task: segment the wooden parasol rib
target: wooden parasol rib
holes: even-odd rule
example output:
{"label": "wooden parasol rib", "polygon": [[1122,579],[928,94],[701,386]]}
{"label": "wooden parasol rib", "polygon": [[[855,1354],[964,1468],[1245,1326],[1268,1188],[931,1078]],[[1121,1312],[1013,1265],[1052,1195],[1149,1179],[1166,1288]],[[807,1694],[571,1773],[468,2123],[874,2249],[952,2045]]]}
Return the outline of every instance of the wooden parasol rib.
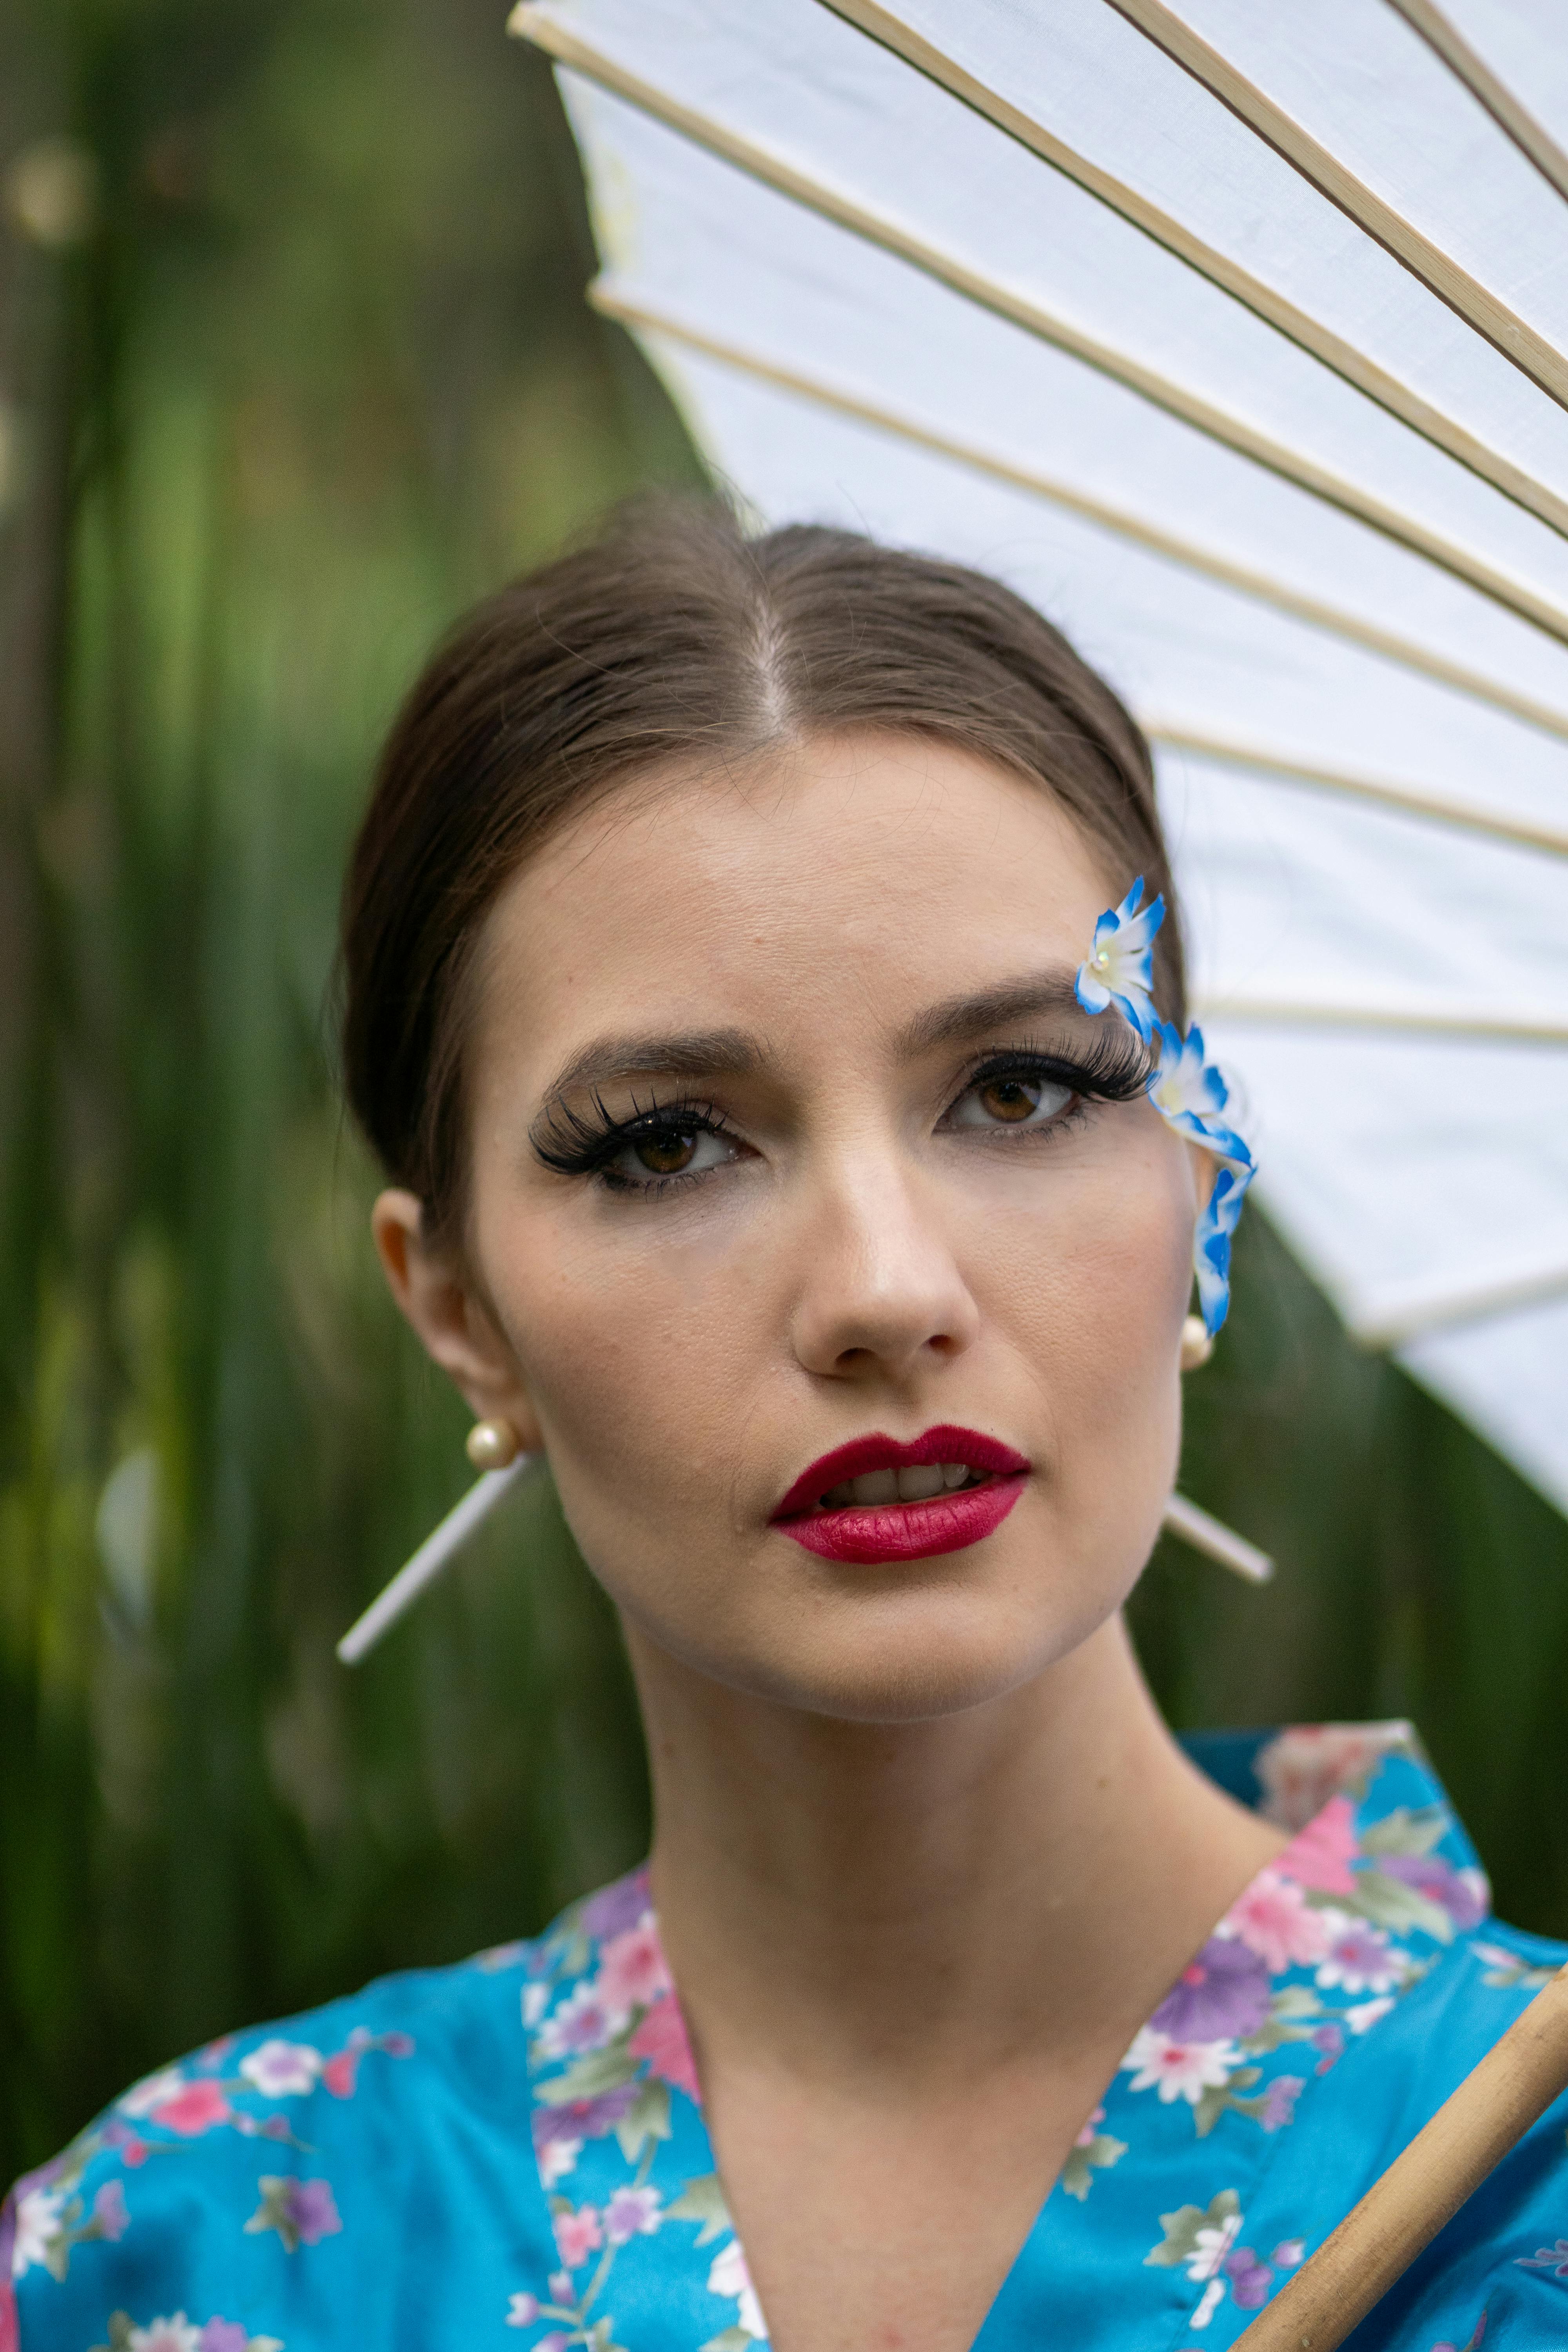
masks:
{"label": "wooden parasol rib", "polygon": [[1552,1979],[1280,2294],[1237,2340],[1233,2352],[1334,2352],[1568,2084],[1568,1970],[1566,1966]]}

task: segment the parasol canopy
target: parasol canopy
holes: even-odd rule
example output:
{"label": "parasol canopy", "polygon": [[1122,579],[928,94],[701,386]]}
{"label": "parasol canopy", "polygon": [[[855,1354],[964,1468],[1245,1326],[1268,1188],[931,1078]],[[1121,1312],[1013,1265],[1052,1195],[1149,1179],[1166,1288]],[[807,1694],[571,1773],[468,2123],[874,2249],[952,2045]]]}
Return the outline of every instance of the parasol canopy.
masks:
{"label": "parasol canopy", "polygon": [[825,520],[981,565],[1031,598],[1117,686],[1149,733],[1189,924],[1195,1010],[1244,1102],[1271,1217],[1360,1339],[1386,1349],[1568,1510],[1568,11],[1538,0],[1315,0],[1310,9],[1186,0],[523,0],[511,26],[553,57],[585,166],[603,268],[592,299],[637,335],[715,470],[766,520]]}

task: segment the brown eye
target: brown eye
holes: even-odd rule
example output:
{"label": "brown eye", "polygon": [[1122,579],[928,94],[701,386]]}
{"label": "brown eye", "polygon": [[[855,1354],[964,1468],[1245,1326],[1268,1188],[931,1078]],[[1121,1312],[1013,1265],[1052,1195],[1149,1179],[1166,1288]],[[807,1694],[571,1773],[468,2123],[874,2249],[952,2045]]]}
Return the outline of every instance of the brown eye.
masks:
{"label": "brown eye", "polygon": [[946,1124],[961,1129],[1045,1129],[1073,1101],[1072,1087],[1026,1068],[1002,1069],[975,1082],[955,1103]]}
{"label": "brown eye", "polygon": [[650,1173],[667,1175],[680,1173],[689,1168],[696,1155],[698,1141],[696,1131],[653,1134],[636,1142],[633,1147],[634,1156],[639,1166]]}
{"label": "brown eye", "polygon": [[990,1081],[977,1090],[979,1102],[992,1118],[1006,1123],[1017,1123],[1029,1118],[1038,1107],[1042,1090],[1040,1083],[1008,1077],[999,1077]]}

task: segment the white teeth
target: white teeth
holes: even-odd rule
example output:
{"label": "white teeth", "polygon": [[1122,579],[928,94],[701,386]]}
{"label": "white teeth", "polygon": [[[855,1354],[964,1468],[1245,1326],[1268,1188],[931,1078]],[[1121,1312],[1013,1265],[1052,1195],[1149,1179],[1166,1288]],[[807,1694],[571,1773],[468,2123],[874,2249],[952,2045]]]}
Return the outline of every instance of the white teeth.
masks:
{"label": "white teeth", "polygon": [[943,1491],[943,1472],[940,1464],[901,1468],[896,1473],[899,1499],[902,1501],[915,1501],[931,1498]]}
{"label": "white teeth", "polygon": [[849,1482],[855,1503],[864,1506],[875,1506],[891,1503],[899,1499],[899,1474],[892,1468],[859,1475]]}
{"label": "white teeth", "polygon": [[973,1475],[968,1465],[949,1463],[885,1470],[862,1475],[828,1490],[820,1498],[821,1508],[839,1509],[856,1506],[877,1506],[929,1499],[965,1486]]}

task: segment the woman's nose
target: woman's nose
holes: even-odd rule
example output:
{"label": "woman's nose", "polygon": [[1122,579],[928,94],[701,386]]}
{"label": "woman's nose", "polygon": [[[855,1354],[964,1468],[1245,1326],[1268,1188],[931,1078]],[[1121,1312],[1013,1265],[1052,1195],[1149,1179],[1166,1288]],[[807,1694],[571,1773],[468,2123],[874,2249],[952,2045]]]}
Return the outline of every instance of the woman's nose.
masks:
{"label": "woman's nose", "polygon": [[952,1358],[969,1347],[978,1331],[979,1311],[946,1239],[934,1202],[922,1199],[919,1180],[882,1160],[858,1160],[835,1171],[802,1236],[804,1270],[794,1318],[793,1340],[797,1359],[807,1370],[825,1377],[906,1376],[924,1360]]}

